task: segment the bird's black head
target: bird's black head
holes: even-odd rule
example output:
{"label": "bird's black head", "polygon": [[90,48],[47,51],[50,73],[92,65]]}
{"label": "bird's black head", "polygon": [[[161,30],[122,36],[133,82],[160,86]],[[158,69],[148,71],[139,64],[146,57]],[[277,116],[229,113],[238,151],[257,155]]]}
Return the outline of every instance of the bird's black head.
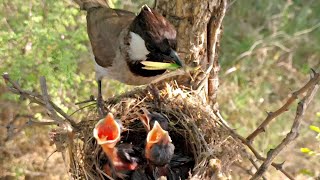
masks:
{"label": "bird's black head", "polygon": [[130,43],[129,54],[133,67],[129,65],[133,72],[139,70],[141,71],[139,75],[147,76],[151,76],[161,74],[166,70],[145,70],[140,62],[145,60],[148,61],[159,62],[172,63],[182,67],[182,63],[176,52],[177,41],[176,40],[176,31],[173,25],[165,18],[160,14],[147,6],[143,6],[141,11],[136,17],[132,23],[129,29],[131,38]]}
{"label": "bird's black head", "polygon": [[150,119],[149,125],[151,129],[154,125],[155,121],[159,121],[158,122],[163,129],[167,131],[168,131],[169,127],[168,129],[168,118],[166,117],[162,114],[155,112],[151,112],[153,113],[148,114],[148,118]]}

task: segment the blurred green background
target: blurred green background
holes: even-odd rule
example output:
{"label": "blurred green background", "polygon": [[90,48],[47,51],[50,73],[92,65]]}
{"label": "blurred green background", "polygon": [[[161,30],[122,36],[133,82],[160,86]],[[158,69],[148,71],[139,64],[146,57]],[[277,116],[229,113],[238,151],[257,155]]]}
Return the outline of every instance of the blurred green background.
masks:
{"label": "blurred green background", "polygon": [[[281,106],[288,94],[302,86],[309,79],[310,67],[320,71],[320,0],[286,0],[282,1],[274,0],[263,1],[249,0],[230,1],[224,23],[220,57],[221,66],[220,79],[221,83],[218,98],[222,114],[239,133],[246,136],[266,117],[266,111],[272,111]],[[97,95],[93,65],[88,38],[86,31],[85,12],[80,11],[76,4],[69,0],[50,1],[40,0],[0,0],[0,73],[9,72],[12,78],[18,81],[24,89],[39,90],[39,76],[46,76],[50,93],[54,101],[62,107],[68,114],[79,108],[73,103],[88,99],[90,95]],[[48,146],[46,134],[47,129],[37,129],[37,136],[31,133],[35,130],[25,129],[12,141],[3,141],[6,137],[6,125],[17,114],[29,114],[36,113],[28,106],[28,102],[19,100],[19,97],[6,92],[4,82],[0,80],[0,135],[0,154],[0,161],[2,165],[0,172],[3,176],[11,176],[15,179],[24,178],[28,175],[40,172],[52,173],[51,179],[66,177],[62,175],[57,177],[56,173],[65,174],[64,169],[53,169],[43,167],[43,162],[53,148]],[[310,129],[309,125],[320,126],[320,92],[310,107],[304,120],[299,139],[277,158],[278,162],[286,161],[285,168],[299,179],[311,178],[319,176],[320,159],[319,132]],[[269,149],[275,147],[289,131],[296,107],[292,107],[289,111],[276,119],[277,123],[271,123],[266,133],[261,134],[253,144],[265,155]],[[126,1],[112,0],[112,6],[137,12],[141,4],[153,4],[152,0],[136,0]],[[132,88],[113,81],[105,81],[104,93],[105,97],[120,93]],[[272,168],[268,175],[276,179],[284,179],[283,175]],[[30,166],[30,149],[35,151],[33,155],[43,157],[32,161]],[[63,164],[57,155],[47,163],[58,163]],[[26,119],[21,119],[16,125],[21,125]],[[42,114],[38,114],[37,118],[42,118]],[[43,148],[47,148],[47,152],[42,152]],[[44,112],[42,108],[36,112]],[[34,148],[38,143],[40,148]]]}

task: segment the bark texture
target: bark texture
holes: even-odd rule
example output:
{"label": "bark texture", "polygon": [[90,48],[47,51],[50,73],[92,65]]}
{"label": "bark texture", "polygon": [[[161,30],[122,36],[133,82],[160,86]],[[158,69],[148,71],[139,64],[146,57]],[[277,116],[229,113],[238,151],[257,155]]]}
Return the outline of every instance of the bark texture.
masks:
{"label": "bark texture", "polygon": [[[210,28],[215,25],[214,18],[219,17],[219,7],[223,1],[219,0],[159,0],[157,8],[164,16],[170,20],[176,28],[178,33],[178,50],[180,57],[185,60],[186,65],[194,67],[200,66],[202,68],[192,73],[191,72],[192,77],[182,77],[178,79],[178,84],[193,88],[194,89],[198,87],[199,83],[203,78],[209,62],[208,53],[208,42],[211,40],[208,40],[208,32],[210,32]],[[211,71],[211,78],[208,79],[204,86],[203,99],[211,101],[209,100],[213,98],[207,97],[214,95],[216,100],[216,93],[218,85],[217,76],[219,69],[213,68]],[[214,53],[215,65],[219,68],[218,60],[215,52]]]}

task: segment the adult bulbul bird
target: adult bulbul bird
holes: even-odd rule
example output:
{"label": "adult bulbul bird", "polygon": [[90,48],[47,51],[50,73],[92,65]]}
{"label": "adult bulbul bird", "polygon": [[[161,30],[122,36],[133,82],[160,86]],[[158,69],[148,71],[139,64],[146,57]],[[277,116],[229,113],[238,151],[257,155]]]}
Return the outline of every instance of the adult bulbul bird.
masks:
{"label": "adult bulbul bird", "polygon": [[176,31],[173,25],[165,18],[160,14],[146,5],[142,7],[140,12],[137,16],[131,12],[123,10],[111,9],[104,0],[74,0],[82,9],[87,11],[87,29],[93,52],[96,65],[96,76],[98,84],[98,107],[102,107],[101,82],[102,78],[106,77],[117,80],[128,85],[143,85],[148,84],[162,75],[169,69],[173,70],[183,66],[176,52]]}
{"label": "adult bulbul bird", "polygon": [[124,177],[126,173],[137,169],[138,167],[138,158],[131,156],[134,152],[133,148],[131,144],[117,144],[120,140],[121,129],[119,125],[110,112],[105,118],[101,120],[96,124],[94,129],[93,134],[98,143],[102,148],[109,160],[109,164],[105,165],[104,168],[105,172],[110,176],[114,177],[114,176],[122,178]]}

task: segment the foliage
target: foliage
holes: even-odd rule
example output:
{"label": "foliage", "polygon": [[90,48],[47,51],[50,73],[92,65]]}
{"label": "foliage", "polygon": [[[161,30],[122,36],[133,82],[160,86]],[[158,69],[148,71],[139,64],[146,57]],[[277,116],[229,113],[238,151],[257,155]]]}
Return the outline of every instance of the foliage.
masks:
{"label": "foliage", "polygon": [[0,66],[0,73],[8,72],[19,81],[23,87],[34,89],[38,82],[39,76],[45,76],[50,84],[50,93],[54,96],[66,97],[67,103],[72,100],[68,98],[74,98],[74,94],[67,95],[67,90],[75,87],[86,79],[83,73],[77,69],[78,60],[80,56],[88,52],[88,39],[86,31],[86,27],[84,23],[85,17],[80,15],[79,9],[69,1],[40,1],[34,0],[30,1],[6,0],[0,4],[2,21],[0,28],[0,44],[6,45],[0,47],[0,58],[2,62]]}
{"label": "foliage", "polygon": [[[39,89],[39,76],[45,76],[48,82],[50,93],[57,103],[61,105],[61,97],[63,97],[64,104],[69,103],[64,109],[70,112],[69,108],[73,106],[74,102],[88,98],[92,94],[96,94],[91,91],[96,88],[92,59],[86,28],[85,12],[81,12],[79,8],[76,4],[69,0],[55,1],[42,1],[34,0],[28,1],[10,0],[5,0],[0,4],[0,8],[4,10],[0,12],[2,19],[0,26],[0,44],[6,45],[0,47],[0,75],[4,72],[9,72],[14,79],[17,79],[23,88],[34,89]],[[107,96],[122,92],[128,88],[116,82],[111,81],[106,84],[110,88],[104,91]],[[14,99],[17,97],[10,94],[4,94],[2,98],[9,99]],[[113,1],[117,8],[123,5],[119,2]],[[147,1],[142,1],[139,3],[144,3]]]}

